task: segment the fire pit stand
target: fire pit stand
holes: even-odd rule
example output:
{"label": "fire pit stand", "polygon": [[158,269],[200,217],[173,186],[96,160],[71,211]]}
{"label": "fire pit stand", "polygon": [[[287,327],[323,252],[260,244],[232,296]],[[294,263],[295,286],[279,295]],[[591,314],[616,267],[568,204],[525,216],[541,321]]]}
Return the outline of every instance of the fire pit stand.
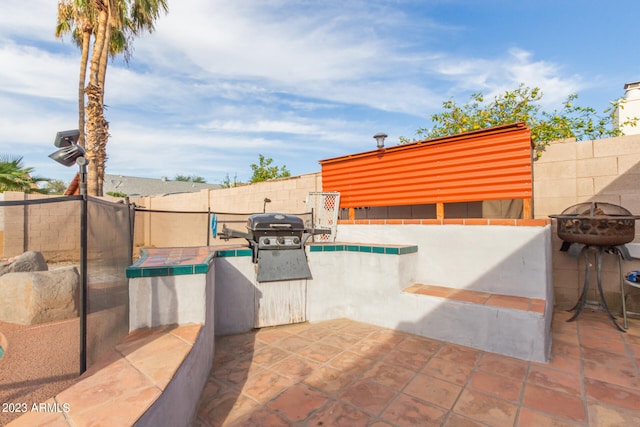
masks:
{"label": "fire pit stand", "polygon": [[[604,297],[601,274],[602,260],[604,252],[613,254],[617,257],[620,274],[621,295],[624,295],[624,279],[622,271],[622,260],[631,258],[625,245],[635,238],[635,222],[640,216],[634,216],[626,209],[617,205],[601,202],[589,202],[578,204],[565,209],[562,214],[549,216],[557,220],[557,235],[563,242],[561,250],[568,251],[569,255],[577,258],[582,253],[584,254],[585,266],[585,280],[579,300],[570,311],[575,311],[574,315],[566,321],[573,321],[578,317],[585,305],[590,279],[590,252],[595,252],[596,271],[598,291],[602,305],[608,315],[617,329],[621,331],[626,331],[616,322],[616,317],[612,314]],[[622,309],[625,310],[625,301],[622,301]]]}
{"label": "fire pit stand", "polygon": [[[622,269],[621,259],[628,259],[628,253],[624,246],[605,247],[601,246],[583,246],[580,252],[584,254],[585,268],[585,279],[582,291],[578,301],[569,311],[575,311],[572,317],[567,320],[567,322],[574,321],[578,317],[585,305],[590,281],[590,252],[595,252],[597,286],[601,302],[603,307],[616,328],[624,333],[625,331],[618,323],[616,318],[611,312],[605,299],[602,284],[601,270],[603,255],[605,252],[613,254],[617,256],[618,264],[621,277],[621,289],[622,295],[624,295]],[[622,309],[625,310],[625,303],[622,299]]]}

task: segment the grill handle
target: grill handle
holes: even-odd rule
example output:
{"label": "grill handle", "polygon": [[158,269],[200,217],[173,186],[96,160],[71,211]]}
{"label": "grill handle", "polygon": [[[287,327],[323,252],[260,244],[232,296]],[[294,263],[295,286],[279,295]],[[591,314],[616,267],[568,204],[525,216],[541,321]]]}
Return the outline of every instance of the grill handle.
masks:
{"label": "grill handle", "polygon": [[232,238],[243,238],[252,241],[253,237],[252,234],[243,232],[236,230],[228,228],[225,223],[223,226],[223,230],[216,235],[224,240],[228,240]]}

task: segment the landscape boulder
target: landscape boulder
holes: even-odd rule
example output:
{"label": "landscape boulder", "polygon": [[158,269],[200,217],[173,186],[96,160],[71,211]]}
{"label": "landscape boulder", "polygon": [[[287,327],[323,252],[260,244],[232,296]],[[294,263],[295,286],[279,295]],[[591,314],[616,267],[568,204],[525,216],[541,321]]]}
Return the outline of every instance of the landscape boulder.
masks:
{"label": "landscape boulder", "polygon": [[36,251],[28,251],[6,262],[0,264],[0,276],[8,273],[19,272],[46,271],[48,270],[48,266],[42,254]]}
{"label": "landscape boulder", "polygon": [[0,277],[0,321],[25,325],[44,323],[78,316],[79,278],[78,270],[73,266],[46,271],[22,272],[8,273]]}

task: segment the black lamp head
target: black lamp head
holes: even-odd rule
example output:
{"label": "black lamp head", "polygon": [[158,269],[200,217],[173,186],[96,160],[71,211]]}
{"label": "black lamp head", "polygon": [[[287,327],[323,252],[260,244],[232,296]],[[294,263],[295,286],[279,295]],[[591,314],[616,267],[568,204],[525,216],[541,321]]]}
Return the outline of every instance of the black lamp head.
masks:
{"label": "black lamp head", "polygon": [[54,143],[55,146],[59,148],[71,146],[77,144],[79,137],[79,130],[75,129],[77,130],[73,130],[61,131],[57,132]]}
{"label": "black lamp head", "polygon": [[74,144],[70,144],[72,145],[64,146],[55,152],[49,155],[50,158],[63,165],[68,167],[73,166],[78,158],[84,158],[85,150],[81,146]]}

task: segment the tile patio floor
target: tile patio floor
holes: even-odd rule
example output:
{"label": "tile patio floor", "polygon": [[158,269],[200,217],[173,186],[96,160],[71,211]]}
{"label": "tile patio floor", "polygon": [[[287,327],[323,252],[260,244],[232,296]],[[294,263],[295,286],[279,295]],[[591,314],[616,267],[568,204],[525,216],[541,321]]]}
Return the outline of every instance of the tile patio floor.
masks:
{"label": "tile patio floor", "polygon": [[195,426],[349,426],[387,427],[392,426],[640,426],[640,320],[631,320],[627,334],[617,332],[604,313],[585,310],[576,322],[566,323],[569,313],[557,311],[554,316],[552,357],[549,364],[529,362],[416,336],[346,319],[282,326],[217,339],[214,365],[202,395]]}

